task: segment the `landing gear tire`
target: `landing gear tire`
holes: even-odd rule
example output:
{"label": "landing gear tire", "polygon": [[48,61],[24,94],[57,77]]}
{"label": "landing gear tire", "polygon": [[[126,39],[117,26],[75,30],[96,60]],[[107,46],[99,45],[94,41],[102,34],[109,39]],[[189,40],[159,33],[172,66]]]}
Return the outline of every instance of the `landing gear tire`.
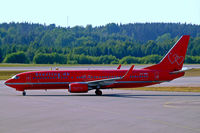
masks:
{"label": "landing gear tire", "polygon": [[95,92],[97,96],[101,96],[102,95],[102,91],[98,89],[95,91]]}
{"label": "landing gear tire", "polygon": [[26,92],[24,90],[22,93],[23,96],[26,96]]}

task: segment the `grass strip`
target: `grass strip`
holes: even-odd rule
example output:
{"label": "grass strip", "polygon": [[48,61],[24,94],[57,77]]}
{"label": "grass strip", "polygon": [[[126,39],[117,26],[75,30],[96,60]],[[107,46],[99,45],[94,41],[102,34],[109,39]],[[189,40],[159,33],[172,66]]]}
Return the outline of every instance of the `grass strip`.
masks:
{"label": "grass strip", "polygon": [[137,88],[120,88],[118,89],[125,90],[136,90],[151,91],[161,91],[176,92],[200,92],[200,87],[141,87]]}
{"label": "grass strip", "polygon": [[17,71],[0,71],[0,80],[6,80],[19,73],[25,72],[27,71],[23,71],[19,70],[20,71],[15,70]]}
{"label": "grass strip", "polygon": [[185,76],[188,77],[195,77],[200,76],[200,68],[196,68],[185,72]]}

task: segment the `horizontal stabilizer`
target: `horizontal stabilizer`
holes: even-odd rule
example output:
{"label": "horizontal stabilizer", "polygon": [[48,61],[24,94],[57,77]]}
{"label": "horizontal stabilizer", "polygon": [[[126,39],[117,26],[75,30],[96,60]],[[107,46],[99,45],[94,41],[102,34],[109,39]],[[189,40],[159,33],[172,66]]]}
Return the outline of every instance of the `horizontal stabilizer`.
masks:
{"label": "horizontal stabilizer", "polygon": [[194,69],[192,68],[183,67],[181,70],[177,71],[170,72],[170,74],[176,74],[187,71]]}

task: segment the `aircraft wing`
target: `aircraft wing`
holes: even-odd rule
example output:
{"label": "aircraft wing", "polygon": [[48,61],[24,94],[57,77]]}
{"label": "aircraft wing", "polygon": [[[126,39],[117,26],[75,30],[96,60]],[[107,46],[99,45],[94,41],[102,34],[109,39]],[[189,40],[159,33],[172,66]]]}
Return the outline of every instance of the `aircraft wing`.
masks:
{"label": "aircraft wing", "polygon": [[170,74],[179,74],[177,73],[188,71],[194,69],[192,68],[183,67],[181,70],[177,71],[170,72]]}
{"label": "aircraft wing", "polygon": [[115,83],[116,80],[119,80],[127,77],[130,76],[131,73],[134,67],[134,65],[132,65],[130,69],[127,71],[125,75],[121,77],[111,78],[103,79],[99,80],[95,80],[86,82],[88,85],[89,86],[96,86],[109,85]]}

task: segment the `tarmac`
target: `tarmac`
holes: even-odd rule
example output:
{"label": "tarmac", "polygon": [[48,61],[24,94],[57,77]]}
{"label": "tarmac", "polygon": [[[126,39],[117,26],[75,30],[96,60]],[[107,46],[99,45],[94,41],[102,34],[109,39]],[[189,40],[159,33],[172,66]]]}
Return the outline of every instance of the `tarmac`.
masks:
{"label": "tarmac", "polygon": [[68,90],[34,91],[27,91],[27,96],[21,96],[21,92],[18,92],[11,88],[7,87],[2,83],[5,81],[0,81],[0,133],[79,133],[200,133],[200,93],[182,92],[166,92],[144,91],[120,90],[103,90],[103,96],[96,96],[93,90],[88,93],[80,94],[71,94],[66,91]]}
{"label": "tarmac", "polygon": [[[80,66],[82,65],[78,66],[60,66],[58,65],[59,70],[108,70],[106,69],[111,70],[116,70],[118,66],[119,65],[110,65],[106,66],[102,65],[86,65]],[[57,68],[55,67],[51,67],[44,66],[40,67],[0,67],[1,72],[3,70],[30,70],[30,71],[34,70],[38,71],[39,69],[39,71],[44,70],[51,70],[51,69],[55,70]],[[182,67],[195,68],[200,68],[200,65],[198,64],[196,64],[188,65],[187,64]],[[144,68],[152,65],[135,65],[134,69],[139,69]],[[132,66],[130,65],[122,65],[121,69],[127,69],[127,70]]]}

